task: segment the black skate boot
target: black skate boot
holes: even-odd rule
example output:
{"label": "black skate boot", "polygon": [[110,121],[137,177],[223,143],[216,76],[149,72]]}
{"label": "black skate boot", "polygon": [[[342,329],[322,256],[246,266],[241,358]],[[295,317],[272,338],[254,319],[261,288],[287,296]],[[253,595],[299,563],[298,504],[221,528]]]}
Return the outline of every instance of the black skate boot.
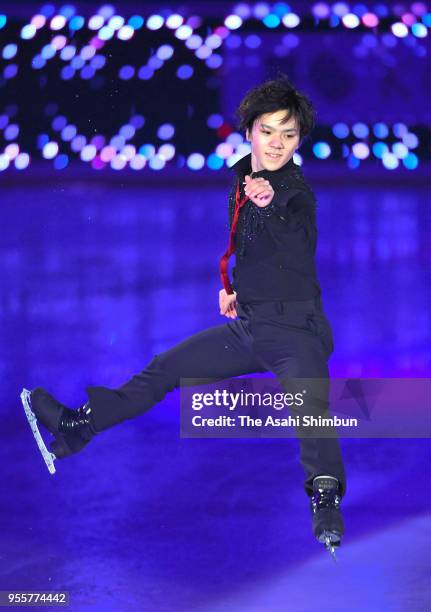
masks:
{"label": "black skate boot", "polygon": [[[91,408],[88,402],[76,410],[72,410],[59,402],[43,388],[36,388],[30,392],[24,389],[21,396],[25,411],[37,443],[50,472],[55,474],[54,460],[63,458],[78,452],[86,446],[96,433],[91,417]],[[47,449],[38,429],[38,423],[42,424],[55,438],[50,444],[50,453]]]}
{"label": "black skate boot", "polygon": [[344,533],[344,526],[340,508],[341,497],[340,492],[339,481],[335,477],[327,475],[321,475],[313,478],[313,494],[311,498],[311,506],[313,525],[313,532],[318,541],[324,544],[327,549],[336,561],[335,549],[340,546],[342,536]]}

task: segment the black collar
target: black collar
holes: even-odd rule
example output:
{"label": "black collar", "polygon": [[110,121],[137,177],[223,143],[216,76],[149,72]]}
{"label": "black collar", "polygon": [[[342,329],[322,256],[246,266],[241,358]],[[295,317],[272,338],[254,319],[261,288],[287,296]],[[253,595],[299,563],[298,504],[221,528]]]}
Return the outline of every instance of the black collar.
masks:
{"label": "black collar", "polygon": [[[253,172],[253,178],[261,176],[265,173],[265,174],[275,178],[279,178],[292,171],[292,170],[296,170],[301,167],[295,164],[292,157],[287,163],[280,168],[275,171],[263,170],[257,172]],[[251,153],[248,154],[236,162],[231,168],[233,170],[237,173],[238,176],[244,176],[252,173],[251,168]]]}

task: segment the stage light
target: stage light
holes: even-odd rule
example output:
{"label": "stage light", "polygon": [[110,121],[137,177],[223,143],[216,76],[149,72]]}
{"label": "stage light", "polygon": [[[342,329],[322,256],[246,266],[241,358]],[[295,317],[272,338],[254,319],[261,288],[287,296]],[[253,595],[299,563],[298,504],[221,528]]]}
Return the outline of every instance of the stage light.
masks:
{"label": "stage light", "polygon": [[42,154],[45,159],[52,159],[57,155],[59,151],[59,147],[57,142],[51,141],[47,143],[46,143],[43,148],[42,150]]}
{"label": "stage light", "polygon": [[356,123],[352,126],[352,131],[354,135],[358,138],[367,138],[369,134],[369,130],[368,126],[364,123],[360,122]]}
{"label": "stage light", "polygon": [[4,48],[2,52],[2,55],[3,59],[8,60],[12,59],[16,55],[17,51],[17,45],[12,43],[11,44],[7,44]]}
{"label": "stage light", "polygon": [[8,116],[4,114],[5,115],[0,115],[0,130],[3,130],[8,124],[9,118]]}
{"label": "stage light", "polygon": [[392,144],[392,151],[396,156],[398,159],[402,159],[406,157],[408,155],[409,151],[407,147],[404,143],[399,142]]}
{"label": "stage light", "polygon": [[125,21],[123,17],[119,15],[113,15],[109,20],[107,24],[109,28],[115,31],[119,30],[124,24]]}
{"label": "stage light", "polygon": [[138,15],[133,15],[135,16],[130,17],[128,21],[128,23],[135,31],[141,28],[144,24],[144,20],[142,16]]}
{"label": "stage light", "polygon": [[166,164],[165,160],[159,156],[155,155],[150,159],[149,164],[150,168],[154,170],[160,170],[164,168]]}
{"label": "stage light", "polygon": [[168,123],[160,125],[157,131],[157,137],[162,140],[167,140],[171,139],[174,135],[175,133],[175,129],[173,125]]}
{"label": "stage light", "polygon": [[227,136],[226,141],[228,143],[236,147],[241,144],[244,140],[242,134],[238,132],[232,132]]}
{"label": "stage light", "polygon": [[338,2],[333,5],[332,10],[334,14],[338,17],[342,18],[345,15],[349,13],[349,9],[348,5],[342,2]]}
{"label": "stage light", "polygon": [[85,63],[85,60],[81,57],[77,56],[73,58],[70,63],[70,67],[74,69],[75,70],[79,70],[84,67]]}
{"label": "stage light", "polygon": [[375,157],[380,159],[384,156],[383,155],[390,151],[387,144],[382,142],[377,142],[372,145],[372,150]]}
{"label": "stage light", "polygon": [[415,23],[414,25],[413,23],[411,30],[414,36],[418,38],[423,38],[427,37],[428,33],[428,31],[425,25],[420,23]]}
{"label": "stage light", "polygon": [[93,136],[91,140],[91,144],[95,146],[97,150],[101,150],[104,147],[106,140],[104,136],[100,134],[96,134],[98,135]]}
{"label": "stage light", "polygon": [[318,142],[313,145],[313,152],[317,158],[321,159],[325,159],[329,157],[331,153],[331,149],[328,143],[324,142]]}
{"label": "stage light", "polygon": [[108,26],[104,26],[99,30],[98,37],[101,40],[106,41],[111,39],[114,35],[114,30]]}
{"label": "stage light", "polygon": [[23,152],[19,154],[16,158],[14,162],[16,169],[21,170],[25,169],[29,166],[30,162],[30,157],[28,153]]}
{"label": "stage light", "polygon": [[81,50],[80,52],[80,56],[83,60],[87,61],[92,59],[95,55],[96,54],[96,50],[93,46],[89,45],[85,45]]}
{"label": "stage light", "polygon": [[147,20],[146,25],[148,29],[153,30],[153,31],[158,30],[163,26],[164,22],[164,18],[160,15],[151,15]]}
{"label": "stage light", "polygon": [[373,13],[365,13],[362,17],[362,23],[367,27],[376,27],[379,25],[379,21],[378,16]]}
{"label": "stage light", "polygon": [[206,45],[202,45],[200,48],[195,51],[195,56],[202,60],[204,60],[211,56],[212,52],[212,50],[208,47]]}
{"label": "stage light", "polygon": [[216,155],[223,159],[226,159],[231,156],[234,152],[234,147],[232,144],[226,143],[220,143],[216,148]]}
{"label": "stage light", "polygon": [[96,147],[91,144],[87,144],[89,145],[84,146],[82,150],[81,149],[80,157],[82,161],[88,162],[93,160],[97,153]]}
{"label": "stage light", "polygon": [[272,13],[268,13],[262,20],[264,25],[270,29],[275,28],[279,26],[281,22],[280,18],[276,15]]}
{"label": "stage light", "polygon": [[4,133],[4,138],[8,141],[14,140],[18,137],[19,133],[20,130],[18,125],[16,124],[10,124],[5,128]]}
{"label": "stage light", "polygon": [[181,25],[175,32],[175,37],[179,39],[180,40],[185,40],[190,37],[193,33],[193,29],[188,25]]}
{"label": "stage light", "polygon": [[75,70],[70,66],[64,66],[61,71],[60,74],[62,79],[64,80],[68,80],[72,79],[75,75]]}
{"label": "stage light", "polygon": [[214,29],[214,33],[220,36],[223,40],[227,38],[230,34],[230,31],[224,26],[219,26]]}
{"label": "stage light", "polygon": [[397,22],[397,23],[392,24],[391,28],[392,32],[395,36],[399,38],[403,38],[407,36],[409,32],[407,26],[401,22]]}
{"label": "stage light", "polygon": [[81,16],[75,16],[70,20],[69,25],[70,30],[77,31],[81,29],[82,29],[85,24],[85,19]]}
{"label": "stage light", "polygon": [[50,24],[50,28],[55,31],[61,30],[66,24],[66,18],[62,15],[55,15],[51,20]]}
{"label": "stage light", "polygon": [[154,73],[152,69],[147,66],[143,66],[139,69],[138,74],[138,78],[142,80],[148,80],[152,78]]}
{"label": "stage light", "polygon": [[393,125],[392,128],[393,133],[396,137],[401,138],[404,134],[408,133],[408,129],[406,125],[404,123],[398,122]]}
{"label": "stage light", "polygon": [[161,145],[157,153],[160,157],[168,161],[174,158],[175,154],[175,148],[172,144],[168,143],[164,143],[166,144]]}
{"label": "stage light", "polygon": [[208,167],[212,170],[218,170],[222,168],[224,164],[224,160],[220,157],[217,155],[213,153],[208,156],[206,163]]}
{"label": "stage light", "polygon": [[361,160],[365,159],[370,156],[370,151],[368,145],[364,143],[360,142],[362,143],[355,143],[352,147],[352,152],[355,157]]}
{"label": "stage light", "polygon": [[37,145],[39,149],[42,149],[45,144],[49,142],[49,137],[48,135],[43,133],[44,134],[39,134],[37,140]]}
{"label": "stage light", "polygon": [[53,130],[57,131],[61,131],[67,124],[67,120],[65,116],[60,115],[54,118],[51,124]]}
{"label": "stage light", "polygon": [[199,153],[192,153],[187,159],[187,166],[192,170],[200,170],[205,164],[205,159],[203,155]]}
{"label": "stage light", "polygon": [[147,162],[144,156],[137,154],[131,159],[130,163],[130,167],[134,170],[141,170],[145,167]]}
{"label": "stage light", "polygon": [[347,166],[351,169],[355,169],[359,167],[360,165],[360,161],[358,158],[353,155],[349,155],[347,159]]}
{"label": "stage light", "polygon": [[55,56],[56,52],[56,49],[50,44],[48,44],[43,47],[41,51],[42,58],[46,60],[50,59]]}
{"label": "stage light", "polygon": [[213,34],[206,38],[205,43],[208,47],[212,49],[216,49],[220,47],[221,46],[223,41],[222,40],[220,36]]}
{"label": "stage light", "polygon": [[125,157],[121,155],[117,154],[112,159],[110,163],[112,169],[119,171],[125,168],[127,164],[127,161]]}
{"label": "stage light", "polygon": [[297,152],[295,152],[293,156],[293,159],[294,163],[300,166],[304,165],[303,164],[303,159],[301,155]]}
{"label": "stage light", "polygon": [[422,21],[427,27],[431,27],[431,12],[428,12],[422,16]]}
{"label": "stage light", "polygon": [[381,123],[376,123],[373,127],[373,131],[375,136],[378,138],[385,138],[389,135],[389,130],[386,124],[379,122]]}
{"label": "stage light", "polygon": [[244,156],[251,152],[251,147],[249,143],[247,142],[241,142],[237,144],[236,149],[236,153],[241,154],[239,155]]}
{"label": "stage light", "polygon": [[330,8],[328,4],[321,2],[319,2],[312,7],[312,12],[315,18],[320,19],[325,19],[329,18],[330,14]]}
{"label": "stage light", "polygon": [[148,61],[148,65],[152,70],[156,70],[162,67],[164,64],[163,60],[162,60],[156,56],[152,56]]}
{"label": "stage light", "polygon": [[411,26],[416,23],[417,19],[417,17],[411,13],[406,13],[402,15],[401,14],[401,18],[402,22],[408,26]]}
{"label": "stage light", "polygon": [[6,25],[7,21],[7,19],[5,15],[4,14],[0,14],[0,29],[1,29]]}
{"label": "stage light", "polygon": [[184,20],[182,16],[178,14],[171,14],[166,20],[166,26],[170,29],[176,29],[182,25]]}
{"label": "stage light", "polygon": [[122,136],[125,140],[129,140],[135,136],[136,130],[134,126],[130,124],[125,124],[127,125],[122,126],[119,132],[120,136]]}
{"label": "stage light", "polygon": [[114,147],[117,151],[121,150],[124,146],[126,142],[126,141],[125,137],[118,134],[117,134],[110,139],[110,145]]}
{"label": "stage light", "polygon": [[7,155],[3,154],[0,154],[0,171],[2,171],[6,170],[9,166],[10,164],[10,160]]}
{"label": "stage light", "polygon": [[193,34],[186,40],[185,44],[188,49],[192,49],[193,50],[199,48],[203,42],[203,40],[199,35],[195,34]]}
{"label": "stage light", "polygon": [[223,123],[223,119],[221,115],[217,114],[213,114],[208,117],[207,122],[208,127],[212,128],[213,129],[218,129]]}
{"label": "stage light", "polygon": [[119,78],[123,80],[128,80],[132,79],[135,73],[135,70],[133,66],[127,65],[122,67],[119,71]]}
{"label": "stage light", "polygon": [[82,79],[86,80],[90,80],[94,77],[95,73],[95,70],[89,65],[82,67],[81,73],[80,75]]}
{"label": "stage light", "polygon": [[78,134],[78,135],[73,138],[71,142],[71,147],[72,151],[76,152],[80,152],[84,147],[87,143],[86,137]]}
{"label": "stage light", "polygon": [[347,138],[349,134],[349,128],[346,123],[342,123],[340,122],[335,124],[332,129],[333,134],[338,138],[343,139],[343,138]]}
{"label": "stage light", "polygon": [[20,35],[22,39],[27,40],[28,40],[34,37],[36,33],[36,27],[32,24],[26,24],[21,30],[21,31]]}
{"label": "stage light", "polygon": [[151,159],[155,154],[155,149],[154,145],[150,144],[145,144],[140,147],[139,152],[142,155],[147,159]]}
{"label": "stage light", "polygon": [[285,26],[289,28],[293,28],[297,27],[300,23],[300,18],[297,14],[293,13],[287,13],[282,19],[282,21]]}
{"label": "stage light", "polygon": [[99,9],[98,14],[102,15],[105,19],[108,19],[112,17],[115,13],[115,8],[111,5],[104,5]]}
{"label": "stage light", "polygon": [[242,43],[242,40],[240,36],[233,34],[232,34],[226,39],[225,44],[225,46],[230,49],[235,49],[240,47]]}
{"label": "stage light", "polygon": [[291,33],[284,35],[282,41],[284,45],[290,49],[292,49],[298,46],[299,44],[299,38],[296,34],[292,33]]}
{"label": "stage light", "polygon": [[242,23],[243,23],[241,18],[240,16],[231,14],[226,17],[224,21],[224,25],[230,30],[235,30],[241,27]]}
{"label": "stage light", "polygon": [[217,54],[214,54],[205,60],[207,67],[214,70],[219,68],[222,64],[223,60],[221,56]]}
{"label": "stage light", "polygon": [[118,32],[117,37],[121,40],[125,41],[129,40],[134,36],[135,30],[129,25],[123,25]]}
{"label": "stage light", "polygon": [[126,159],[129,163],[130,161],[136,154],[136,148],[131,144],[127,144],[121,149],[120,154],[121,155],[126,158]]}
{"label": "stage light", "polygon": [[353,29],[359,26],[360,25],[360,21],[358,17],[358,16],[352,13],[348,13],[342,17],[342,24],[349,29]]}
{"label": "stage light", "polygon": [[403,160],[403,164],[407,169],[412,170],[416,169],[418,167],[419,163],[418,157],[413,153],[411,151]]}
{"label": "stage light", "polygon": [[113,159],[116,154],[116,149],[109,145],[104,147],[103,147],[102,151],[101,149],[100,157],[102,161],[108,163]]}
{"label": "stage light", "polygon": [[253,34],[246,37],[244,42],[246,46],[247,47],[251,49],[255,49],[259,47],[260,46],[262,41],[260,37],[256,35]]}
{"label": "stage light", "polygon": [[172,46],[166,44],[159,47],[156,52],[156,57],[161,60],[164,61],[169,59],[173,56],[174,50]]}
{"label": "stage light", "polygon": [[253,13],[256,18],[262,20],[270,11],[269,5],[265,3],[257,3],[253,8]]}
{"label": "stage light", "polygon": [[65,46],[67,42],[67,40],[65,36],[61,35],[58,35],[53,38],[51,42],[51,46],[57,51],[58,51],[62,50]]}
{"label": "stage light", "polygon": [[417,148],[419,144],[419,140],[417,136],[413,133],[406,133],[402,135],[402,140],[405,145],[410,149],[412,149]]}
{"label": "stage light", "polygon": [[247,4],[243,3],[239,3],[241,4],[236,5],[233,10],[233,13],[239,16],[243,19],[248,19],[251,15],[251,7]]}
{"label": "stage light", "polygon": [[19,145],[16,143],[12,143],[8,145],[7,145],[4,152],[9,158],[11,160],[13,160],[18,156],[19,152]]}
{"label": "stage light", "polygon": [[88,28],[93,31],[99,30],[104,24],[104,20],[103,16],[99,15],[94,15],[89,19],[88,24]]}
{"label": "stage light", "polygon": [[4,70],[3,75],[5,79],[11,79],[15,77],[17,75],[18,71],[18,66],[15,64],[11,64],[7,66],[6,66]]}
{"label": "stage light", "polygon": [[384,167],[390,170],[393,170],[399,167],[399,161],[397,158],[393,153],[387,152],[382,155],[382,160]]}
{"label": "stage light", "polygon": [[106,57],[102,55],[96,55],[90,62],[91,67],[95,69],[96,70],[98,70],[104,67],[106,63]]}
{"label": "stage light", "polygon": [[177,77],[183,80],[184,80],[188,79],[192,77],[194,71],[192,67],[189,65],[182,65],[177,69],[176,73]]}
{"label": "stage light", "polygon": [[133,115],[130,120],[130,124],[134,126],[137,129],[139,129],[143,127],[145,123],[145,118],[141,115]]}
{"label": "stage light", "polygon": [[69,163],[69,159],[68,155],[64,154],[61,154],[55,158],[53,164],[55,169],[57,170],[61,170],[65,169],[68,165]]}
{"label": "stage light", "polygon": [[63,5],[65,6],[61,7],[59,12],[60,14],[65,16],[68,19],[74,15],[76,11],[75,7],[72,5]]}

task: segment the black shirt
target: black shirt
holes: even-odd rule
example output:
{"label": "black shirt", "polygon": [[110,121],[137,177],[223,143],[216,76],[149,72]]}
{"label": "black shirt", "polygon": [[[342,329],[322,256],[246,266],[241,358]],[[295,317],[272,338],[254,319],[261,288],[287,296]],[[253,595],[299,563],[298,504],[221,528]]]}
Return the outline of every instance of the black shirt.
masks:
{"label": "black shirt", "polygon": [[236,265],[233,271],[233,287],[237,294],[237,300],[242,303],[269,301],[286,301],[309,300],[320,294],[320,289],[315,268],[315,255],[317,239],[316,218],[316,202],[313,192],[306,182],[301,169],[291,160],[277,171],[264,170],[251,173],[251,153],[240,160],[232,167],[237,174],[229,199],[230,223],[233,217],[237,181],[240,180],[241,198],[244,194],[243,185],[245,174],[252,174],[252,178],[263,177],[270,181],[275,193],[270,205],[261,208],[249,200],[242,208],[238,224],[235,242]]}

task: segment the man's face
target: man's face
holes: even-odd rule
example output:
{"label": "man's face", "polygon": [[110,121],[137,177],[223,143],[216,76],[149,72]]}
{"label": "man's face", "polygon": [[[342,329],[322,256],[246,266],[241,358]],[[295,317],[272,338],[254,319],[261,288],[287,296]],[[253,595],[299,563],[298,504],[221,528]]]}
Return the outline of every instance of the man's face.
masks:
{"label": "man's face", "polygon": [[294,116],[291,117],[288,122],[282,124],[281,121],[287,114],[287,110],[281,110],[273,113],[267,113],[262,115],[255,120],[251,131],[247,130],[246,137],[251,143],[252,167],[252,171],[267,170],[273,171],[279,169],[291,159],[299,145],[299,127]]}

